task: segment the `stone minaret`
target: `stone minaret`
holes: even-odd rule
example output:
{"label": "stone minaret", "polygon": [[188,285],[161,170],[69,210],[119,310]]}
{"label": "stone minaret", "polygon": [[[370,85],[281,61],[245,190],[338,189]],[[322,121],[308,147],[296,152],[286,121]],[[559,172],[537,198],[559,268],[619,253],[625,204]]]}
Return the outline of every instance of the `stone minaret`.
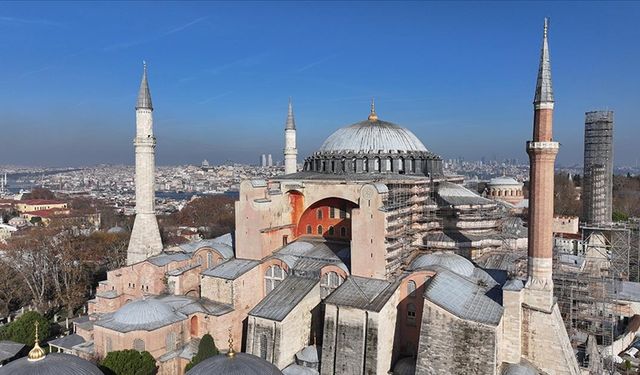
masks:
{"label": "stone minaret", "polygon": [[155,152],[156,140],[153,134],[152,102],[148,85],[146,63],[144,69],[136,106],[136,136],[134,140],[136,169],[135,181],[136,195],[136,215],[127,253],[127,265],[135,264],[161,252],[163,248],[158,225],[155,215]]}
{"label": "stone minaret", "polygon": [[294,117],[293,112],[291,99],[289,99],[288,110],[288,114],[285,129],[285,143],[284,154],[285,174],[297,173],[297,158],[296,135],[296,130]]}
{"label": "stone minaret", "polygon": [[534,101],[534,110],[533,139],[527,143],[526,147],[530,160],[530,177],[528,243],[528,280],[526,286],[530,293],[529,304],[546,310],[550,309],[553,303],[552,258],[553,235],[552,228],[554,209],[554,169],[555,159],[559,149],[559,143],[553,141],[552,130],[554,103],[551,74],[550,60],[547,37],[548,29],[548,21],[545,17],[542,49]]}

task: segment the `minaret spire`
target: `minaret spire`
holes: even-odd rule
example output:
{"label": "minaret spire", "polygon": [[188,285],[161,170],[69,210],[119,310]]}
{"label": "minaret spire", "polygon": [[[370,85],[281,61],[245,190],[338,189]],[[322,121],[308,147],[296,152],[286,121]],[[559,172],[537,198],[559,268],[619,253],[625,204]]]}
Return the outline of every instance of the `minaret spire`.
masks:
{"label": "minaret spire", "polygon": [[285,127],[285,146],[284,150],[285,166],[285,174],[291,174],[297,172],[297,156],[296,133],[296,129],[295,120],[293,112],[292,100],[290,96],[288,104],[288,113],[286,122]]}
{"label": "minaret spire", "polygon": [[548,40],[548,35],[549,19],[545,17],[544,21],[543,38],[537,82],[535,91],[534,102],[537,106],[548,107],[550,102],[552,104],[554,101],[551,72],[551,67]]}
{"label": "minaret spire", "polygon": [[143,261],[152,256],[160,253],[163,247],[155,214],[155,153],[156,139],[153,132],[153,110],[148,82],[147,64],[143,62],[143,73],[136,105],[136,136],[134,140],[135,154],[135,179],[136,215],[127,251],[127,264],[130,265]]}
{"label": "minaret spire", "polygon": [[150,92],[148,84],[147,71],[147,66],[146,61],[143,61],[143,74],[140,86],[137,100],[136,109],[144,108],[148,109],[153,110]]}
{"label": "minaret spire", "polygon": [[287,119],[285,129],[290,129],[294,130],[296,129],[295,125],[295,121],[293,113],[292,100],[290,96],[289,99],[288,108],[288,112]]}

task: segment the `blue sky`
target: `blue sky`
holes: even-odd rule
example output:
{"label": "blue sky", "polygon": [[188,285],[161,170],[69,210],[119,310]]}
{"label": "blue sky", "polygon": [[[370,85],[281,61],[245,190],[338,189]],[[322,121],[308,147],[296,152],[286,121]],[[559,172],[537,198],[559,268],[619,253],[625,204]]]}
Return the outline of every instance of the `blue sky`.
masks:
{"label": "blue sky", "polygon": [[148,61],[158,147],[158,164],[199,163],[204,157],[212,161],[256,162],[260,153],[271,153],[280,161],[288,96],[293,96],[301,157],[310,154],[336,129],[367,117],[370,97],[375,96],[379,118],[409,127],[429,148],[445,157],[527,159],[523,148],[532,131],[532,103],[544,16],[551,17],[550,44],[556,104],[555,138],[563,144],[558,160],[562,164],[581,163],[584,111],[599,109],[615,110],[615,164],[634,164],[639,157],[640,51],[640,4],[632,2],[516,2],[512,3],[446,2],[289,2],[124,2],[102,3],[82,2],[4,3],[0,5],[0,164],[45,165],[80,165],[133,162],[134,108],[143,59]]}

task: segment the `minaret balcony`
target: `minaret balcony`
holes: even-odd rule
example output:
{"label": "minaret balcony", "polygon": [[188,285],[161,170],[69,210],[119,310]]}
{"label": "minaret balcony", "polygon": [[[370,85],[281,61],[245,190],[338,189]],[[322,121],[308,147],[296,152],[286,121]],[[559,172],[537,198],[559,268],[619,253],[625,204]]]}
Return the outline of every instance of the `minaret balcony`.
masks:
{"label": "minaret balcony", "polygon": [[528,141],[527,144],[527,150],[545,149],[550,150],[555,150],[559,149],[559,142],[540,142]]}

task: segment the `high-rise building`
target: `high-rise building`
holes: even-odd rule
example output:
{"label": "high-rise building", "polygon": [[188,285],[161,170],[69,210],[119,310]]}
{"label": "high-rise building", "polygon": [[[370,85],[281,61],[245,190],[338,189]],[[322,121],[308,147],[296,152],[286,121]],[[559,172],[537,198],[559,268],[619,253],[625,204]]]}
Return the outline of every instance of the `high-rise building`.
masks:
{"label": "high-rise building", "polygon": [[267,159],[266,154],[262,154],[260,160],[260,166],[262,167],[266,167],[267,165]]}
{"label": "high-rise building", "polygon": [[613,168],[613,111],[594,111],[586,113],[585,124],[584,149],[584,172],[582,197],[583,201],[583,213],[584,219],[588,224],[612,222],[612,190]]}
{"label": "high-rise building", "polygon": [[269,154],[267,156],[267,166],[271,167],[272,165],[273,167],[273,161],[272,156],[273,155]]}
{"label": "high-rise building", "polygon": [[127,264],[129,265],[141,262],[152,256],[160,253],[163,248],[155,212],[155,154],[156,140],[153,133],[153,108],[148,83],[146,63],[144,65],[143,74],[136,105],[136,136],[134,140],[136,169],[135,174],[136,216],[127,251]]}

